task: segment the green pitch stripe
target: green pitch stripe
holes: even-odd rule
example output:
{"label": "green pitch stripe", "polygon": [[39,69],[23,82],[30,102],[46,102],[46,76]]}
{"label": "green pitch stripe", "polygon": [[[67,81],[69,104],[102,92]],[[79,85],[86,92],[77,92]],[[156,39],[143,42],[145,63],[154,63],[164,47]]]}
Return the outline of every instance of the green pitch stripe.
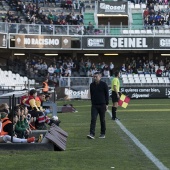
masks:
{"label": "green pitch stripe", "polygon": [[[124,110],[123,111],[124,111],[127,112],[165,112],[170,111],[170,109],[144,109],[138,110],[140,109],[129,109],[131,110],[127,109],[129,110],[126,109]],[[120,110],[121,113],[122,111],[123,110]]]}
{"label": "green pitch stripe", "polygon": [[[154,105],[159,106],[169,106],[169,104],[159,104],[155,103],[157,104],[129,104],[128,107],[131,106],[145,106],[143,105],[148,106],[156,106]],[[92,105],[74,105],[74,107],[90,107]],[[110,104],[109,106],[111,106]]]}

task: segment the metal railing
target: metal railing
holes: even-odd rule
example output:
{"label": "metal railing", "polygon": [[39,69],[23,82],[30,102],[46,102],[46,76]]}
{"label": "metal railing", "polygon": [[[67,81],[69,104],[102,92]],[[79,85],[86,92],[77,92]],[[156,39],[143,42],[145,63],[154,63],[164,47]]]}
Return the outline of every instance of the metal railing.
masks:
{"label": "metal railing", "polygon": [[94,25],[94,26],[93,30],[89,30],[87,29],[88,25],[52,25],[30,24],[12,23],[8,23],[0,22],[0,33],[11,33],[17,34],[15,33],[26,34],[45,35],[57,35],[55,36],[62,35],[78,35],[82,36],[87,35],[92,35],[96,36],[105,35],[115,35],[120,36],[124,35],[128,36],[137,35],[145,36],[147,35],[151,35],[153,36],[170,34],[169,26],[168,25],[162,26],[153,26],[153,27],[149,29],[145,29],[144,25],[140,28],[137,29],[132,25],[123,26],[121,22],[120,25],[109,25],[111,24],[105,25]]}

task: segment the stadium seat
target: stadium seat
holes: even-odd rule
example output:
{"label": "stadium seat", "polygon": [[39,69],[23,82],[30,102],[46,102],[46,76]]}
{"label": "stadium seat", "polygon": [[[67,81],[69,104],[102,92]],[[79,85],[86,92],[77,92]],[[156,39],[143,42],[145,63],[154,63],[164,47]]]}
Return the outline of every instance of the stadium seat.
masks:
{"label": "stadium seat", "polygon": [[132,3],[131,2],[130,8],[133,9],[135,8],[135,5]]}
{"label": "stadium seat", "polygon": [[127,79],[123,79],[123,84],[129,84],[129,80]]}
{"label": "stadium seat", "polygon": [[168,29],[169,30],[165,30],[165,34],[170,34],[170,30]]}
{"label": "stadium seat", "polygon": [[158,69],[158,66],[156,64],[155,67],[155,73]]}
{"label": "stadium seat", "polygon": [[153,30],[153,34],[159,34],[159,31],[157,30]]}
{"label": "stadium seat", "polygon": [[131,78],[130,76],[129,80],[129,84],[134,84],[135,82],[135,81],[132,76]]}
{"label": "stadium seat", "polygon": [[146,33],[149,34],[153,34],[151,30],[146,30]]}
{"label": "stadium seat", "polygon": [[129,34],[129,30],[123,30],[123,32],[122,30],[123,34]]}
{"label": "stadium seat", "polygon": [[158,77],[158,83],[160,84],[164,84],[165,83],[163,78],[162,77]]}
{"label": "stadium seat", "polygon": [[152,79],[152,83],[157,84],[158,84],[158,80],[157,77],[153,77]]}
{"label": "stadium seat", "polygon": [[129,30],[129,34],[135,34],[135,31],[133,30]]}
{"label": "stadium seat", "polygon": [[28,77],[25,76],[23,77],[24,81],[28,82]]}
{"label": "stadium seat", "polygon": [[127,75],[126,74],[122,74],[121,78],[122,77],[123,78],[127,78]]}
{"label": "stadium seat", "polygon": [[139,74],[140,79],[141,78],[145,78],[145,75],[143,74]]}
{"label": "stadium seat", "polygon": [[139,78],[140,77],[134,77],[135,83],[136,84],[140,84],[141,82]]}
{"label": "stadium seat", "polygon": [[167,84],[169,84],[170,82],[169,77],[163,77],[164,82]]}
{"label": "stadium seat", "polygon": [[165,67],[166,66],[160,66],[160,69],[163,71]]}
{"label": "stadium seat", "polygon": [[145,78],[150,78],[151,77],[150,74],[145,74]]}
{"label": "stadium seat", "polygon": [[133,78],[139,78],[139,75],[137,74],[132,75],[135,77]]}
{"label": "stadium seat", "polygon": [[146,84],[147,83],[145,77],[141,77],[143,78],[140,78],[142,84]]}
{"label": "stadium seat", "polygon": [[141,32],[140,30],[141,34],[146,34],[146,30],[141,30]]}
{"label": "stadium seat", "polygon": [[152,84],[152,79],[150,77],[146,77],[146,83],[148,84]]}
{"label": "stadium seat", "polygon": [[133,74],[128,74],[127,77],[129,78],[133,78]]}
{"label": "stadium seat", "polygon": [[142,9],[146,9],[146,4],[142,4],[141,7]]}
{"label": "stadium seat", "polygon": [[164,30],[159,30],[159,34],[165,34]]}
{"label": "stadium seat", "polygon": [[151,78],[156,78],[156,74],[151,74]]}
{"label": "stadium seat", "polygon": [[134,30],[135,35],[136,34],[140,34],[140,30]]}
{"label": "stadium seat", "polygon": [[141,9],[140,4],[135,4],[135,9],[140,9],[140,7]]}

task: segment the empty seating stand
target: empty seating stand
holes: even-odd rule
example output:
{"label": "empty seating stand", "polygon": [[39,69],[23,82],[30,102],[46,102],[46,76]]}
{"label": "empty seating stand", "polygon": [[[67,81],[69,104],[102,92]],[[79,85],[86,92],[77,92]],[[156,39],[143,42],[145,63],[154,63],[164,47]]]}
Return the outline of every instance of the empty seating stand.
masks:
{"label": "empty seating stand", "polygon": [[0,78],[1,76],[0,86],[4,88],[4,89],[8,89],[11,88],[15,90],[23,90],[21,89],[25,88],[25,84],[28,84],[28,80],[30,85],[35,85],[35,81],[33,78],[32,80],[27,78],[28,77],[23,77],[18,74],[11,73],[13,72],[11,71],[4,71],[0,69]]}
{"label": "empty seating stand", "polygon": [[144,86],[152,85],[150,86],[166,86],[170,84],[170,80],[169,77],[157,77],[156,74],[126,74],[128,75],[124,74],[123,74],[121,78],[122,78],[123,85],[135,86],[139,85]]}

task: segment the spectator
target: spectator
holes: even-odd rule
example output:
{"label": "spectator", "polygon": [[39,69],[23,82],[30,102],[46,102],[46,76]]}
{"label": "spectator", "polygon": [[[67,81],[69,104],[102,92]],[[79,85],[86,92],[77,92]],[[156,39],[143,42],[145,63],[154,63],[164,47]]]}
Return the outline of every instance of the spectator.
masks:
{"label": "spectator", "polygon": [[77,20],[78,24],[83,23],[84,16],[83,16],[81,12],[77,15]]}
{"label": "spectator", "polygon": [[124,63],[123,63],[120,70],[121,70],[121,73],[127,73],[126,68]]}
{"label": "spectator", "polygon": [[142,67],[141,64],[137,70],[138,74],[143,74],[144,72]]}
{"label": "spectator", "polygon": [[163,74],[161,74],[165,77],[169,77],[169,71],[170,71],[166,66],[163,71]]}
{"label": "spectator", "polygon": [[54,73],[54,69],[52,65],[51,64],[49,68],[48,66],[48,72],[50,75],[51,77]]}
{"label": "spectator", "polygon": [[85,11],[85,5],[84,0],[81,0],[80,3],[79,7],[80,13],[84,13]]}
{"label": "spectator", "polygon": [[145,65],[147,66],[144,66],[143,72],[145,73],[143,74],[150,74],[150,70],[149,65]]}
{"label": "spectator", "polygon": [[153,64],[150,69],[151,73],[151,74],[155,74],[155,65]]}
{"label": "spectator", "polygon": [[72,10],[72,0],[66,0],[67,8],[67,9]]}
{"label": "spectator", "polygon": [[107,65],[106,64],[103,70],[103,76],[106,77],[110,77],[110,75],[109,66]]}
{"label": "spectator", "polygon": [[109,67],[110,72],[110,76],[113,76],[114,65],[111,61]]}
{"label": "spectator", "polygon": [[133,71],[130,65],[128,65],[127,70],[127,74],[132,74]]}
{"label": "spectator", "polygon": [[143,13],[143,18],[146,19],[144,18],[148,17],[149,13],[149,8],[146,8]]}
{"label": "spectator", "polygon": [[67,5],[66,0],[61,0],[61,4],[60,2],[61,6],[61,8],[65,9],[66,8],[67,10]]}
{"label": "spectator", "polygon": [[156,76],[158,77],[162,77],[162,74],[163,72],[160,68],[159,66],[158,69],[156,72]]}
{"label": "spectator", "polygon": [[90,21],[87,27],[87,33],[90,34],[94,34],[94,27]]}
{"label": "spectator", "polygon": [[164,66],[164,64],[163,60],[160,60],[159,65],[160,66]]}

